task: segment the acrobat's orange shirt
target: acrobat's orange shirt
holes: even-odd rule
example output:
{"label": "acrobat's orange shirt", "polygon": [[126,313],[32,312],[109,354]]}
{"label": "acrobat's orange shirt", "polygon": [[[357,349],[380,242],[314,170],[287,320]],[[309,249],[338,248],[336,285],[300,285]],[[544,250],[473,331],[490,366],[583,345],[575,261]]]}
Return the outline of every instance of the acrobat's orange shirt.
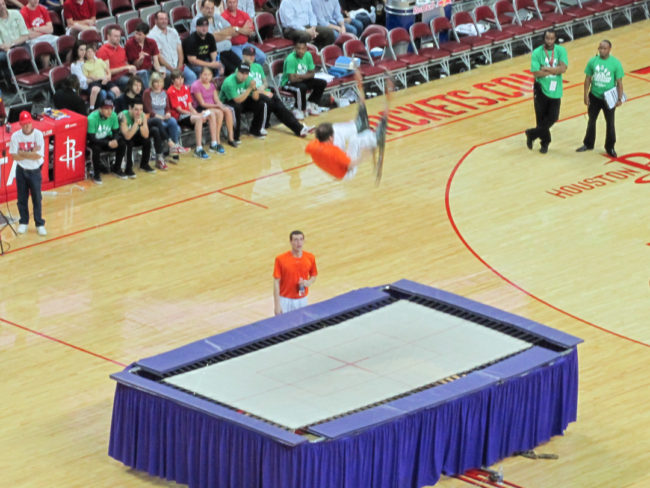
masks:
{"label": "acrobat's orange shirt", "polygon": [[349,156],[342,150],[331,142],[321,142],[316,138],[306,146],[305,152],[309,154],[316,165],[329,174],[338,179],[343,179],[347,173],[351,160]]}
{"label": "acrobat's orange shirt", "polygon": [[[316,265],[315,256],[309,252],[303,251],[300,258],[293,256],[291,250],[277,256],[275,261],[273,277],[280,280],[280,296],[293,299],[302,298],[299,293],[298,289],[298,285],[300,278],[306,280],[310,279],[318,274]],[[307,296],[309,291],[307,287],[303,296]]]}

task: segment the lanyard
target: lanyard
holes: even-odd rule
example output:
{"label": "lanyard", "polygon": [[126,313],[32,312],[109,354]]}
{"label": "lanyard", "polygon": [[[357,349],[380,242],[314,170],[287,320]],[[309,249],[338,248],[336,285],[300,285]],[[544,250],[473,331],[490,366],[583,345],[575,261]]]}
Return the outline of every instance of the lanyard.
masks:
{"label": "lanyard", "polygon": [[[553,48],[549,65],[551,67],[553,67],[554,59],[554,48]],[[548,54],[545,48],[544,50],[546,58],[546,61],[549,62],[548,55]]]}

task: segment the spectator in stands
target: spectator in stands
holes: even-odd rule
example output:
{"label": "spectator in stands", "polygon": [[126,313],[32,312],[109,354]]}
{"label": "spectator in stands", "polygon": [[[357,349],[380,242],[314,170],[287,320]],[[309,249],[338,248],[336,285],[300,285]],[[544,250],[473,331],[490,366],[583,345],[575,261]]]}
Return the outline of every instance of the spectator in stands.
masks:
{"label": "spectator in stands", "polygon": [[284,29],[284,36],[295,41],[300,38],[311,41],[320,48],[333,43],[335,39],[334,31],[328,27],[319,26],[310,1],[306,0],[283,0],[278,11],[280,20]]}
{"label": "spectator in stands", "polygon": [[146,71],[148,75],[146,79],[143,76],[143,80],[147,85],[149,76],[154,69],[157,72],[164,72],[164,68],[159,64],[159,51],[155,41],[146,37],[150,30],[147,23],[142,22],[137,25],[133,34],[126,42],[124,47],[128,62],[136,67],[138,71]]}
{"label": "spectator in stands", "polygon": [[137,98],[141,98],[144,87],[143,80],[136,75],[132,75],[129,79],[125,87],[125,91],[115,100],[115,109],[118,115],[123,111],[128,109],[128,107],[131,101]]}
{"label": "spectator in stands", "polygon": [[130,99],[128,109],[119,113],[118,117],[120,124],[120,132],[126,144],[126,165],[124,173],[118,172],[117,176],[122,179],[128,178],[133,179],[137,177],[133,170],[133,151],[135,147],[141,147],[140,169],[148,173],[155,173],[155,171],[149,164],[151,145],[151,136],[147,118],[144,113],[142,99],[140,98]]}
{"label": "spectator in stands", "polygon": [[64,16],[68,34],[74,30],[79,31],[90,29],[96,29],[96,10],[94,0],[65,0],[63,7],[63,18]]}
{"label": "spectator in stands", "polygon": [[178,120],[180,127],[193,127],[195,132],[196,146],[194,152],[194,156],[202,159],[208,159],[209,155],[202,147],[202,140],[203,124],[207,121],[209,125],[210,134],[213,141],[217,141],[216,130],[216,120],[215,115],[208,111],[198,113],[191,102],[191,94],[189,89],[184,83],[183,73],[178,70],[173,70],[171,76],[172,85],[168,88],[167,94],[169,98],[172,116]]}
{"label": "spectator in stands", "polygon": [[224,71],[224,65],[217,60],[217,53],[216,42],[214,36],[208,34],[209,26],[209,18],[203,17],[197,20],[196,27],[196,31],[190,34],[183,42],[183,49],[185,53],[187,63],[198,77],[203,67],[208,67],[212,69],[215,76],[223,75]]}
{"label": "spectator in stands", "polygon": [[63,0],[40,0],[40,3],[45,6],[48,10],[52,10],[61,11],[61,10],[63,6]]}
{"label": "spectator in stands", "polygon": [[249,38],[255,35],[255,27],[252,19],[245,11],[238,9],[238,0],[226,0],[226,10],[222,13],[223,18],[233,26],[235,33],[231,40],[232,44],[232,49],[242,60],[242,52],[245,47],[251,47],[255,49],[256,55],[256,62],[260,64],[264,64],[266,60],[266,56],[263,51],[249,42]]}
{"label": "spectator in stands", "polygon": [[[315,128],[303,124],[298,121],[291,111],[287,109],[282,101],[269,89],[264,70],[262,66],[255,62],[255,51],[250,48],[244,48],[243,53],[244,62],[250,66],[250,77],[256,82],[256,90],[258,93],[261,101],[267,105],[267,113],[272,113],[286,126],[294,132],[297,136],[304,137]],[[270,114],[267,118],[267,123],[266,128],[261,129],[261,134],[266,135],[266,129],[269,126]]]}
{"label": "spectator in stands", "polygon": [[199,19],[203,17],[208,18],[209,22],[208,33],[213,35],[215,38],[219,61],[224,65],[224,71],[225,75],[231,74],[241,62],[240,57],[232,51],[232,46],[231,39],[236,33],[235,29],[219,14],[215,12],[215,0],[202,0],[200,12],[193,18],[190,28],[191,33],[196,31],[196,24]]}
{"label": "spectator in stands", "polygon": [[213,82],[213,75],[210,68],[204,67],[198,80],[193,83],[190,90],[193,96],[197,110],[202,111],[207,110],[214,114],[216,121],[216,140],[211,143],[210,150],[221,154],[225,153],[225,149],[220,142],[220,134],[222,125],[225,119],[226,126],[228,131],[228,141],[231,146],[236,147],[234,140],[233,125],[233,113],[230,107],[223,104],[219,99],[219,93]]}
{"label": "spectator in stands", "polygon": [[197,79],[196,75],[185,63],[185,57],[180,37],[174,28],[169,26],[169,17],[167,13],[163,11],[158,11],[155,16],[155,25],[149,32],[148,37],[156,42],[159,52],[159,62],[168,75],[174,70],[177,69],[183,72],[186,82],[190,84]]}
{"label": "spectator in stands", "polygon": [[241,115],[244,111],[253,113],[253,118],[250,125],[249,133],[255,137],[262,139],[265,137],[262,131],[266,127],[267,115],[267,107],[265,103],[261,101],[259,95],[256,90],[256,84],[253,78],[250,77],[250,69],[249,65],[242,63],[235,73],[232,74],[225,79],[221,87],[220,96],[221,101],[233,107],[235,111],[235,128],[234,133],[235,141],[240,140],[241,124]]}
{"label": "spectator in stands", "polygon": [[68,109],[85,116],[88,114],[86,103],[79,94],[79,81],[77,77],[71,74],[71,75],[62,81],[54,94],[53,100],[55,108],[60,109]]}
{"label": "spectator in stands", "polygon": [[[70,67],[71,75],[77,78],[79,84],[79,88],[81,92],[89,96],[90,111],[94,110],[95,104],[98,96],[101,92],[101,85],[95,85],[90,87],[88,83],[88,79],[83,72],[83,65],[84,65],[87,48],[87,44],[81,41],[77,41],[72,52],[72,61]],[[106,94],[104,91],[104,97]]]}
{"label": "spectator in stands", "polygon": [[164,89],[164,77],[159,73],[153,73],[150,79],[150,87],[143,93],[143,104],[145,113],[149,118],[149,126],[158,125],[161,133],[167,140],[169,151],[172,155],[171,163],[177,164],[180,154],[185,154],[190,150],[180,145],[180,128],[177,121],[171,114],[171,107],[168,96]]}
{"label": "spectator in stands", "polygon": [[7,59],[7,53],[13,47],[25,43],[29,37],[29,33],[25,24],[24,20],[19,11],[12,9],[7,9],[5,0],[0,0],[0,69],[5,80],[11,79],[8,68]]}
{"label": "spectator in stands", "polygon": [[[47,9],[39,4],[39,0],[27,0],[27,4],[21,8],[20,12],[25,22],[29,35],[28,43],[32,45],[37,42],[43,41],[52,44],[55,48],[58,36],[53,35],[53,26]],[[39,59],[40,67],[46,67],[50,65],[50,55],[44,55]]]}
{"label": "spectator in stands", "polygon": [[137,73],[140,77],[148,83],[148,72],[145,70],[139,70],[133,65],[128,63],[125,49],[120,44],[121,32],[117,26],[112,26],[107,28],[107,41],[96,52],[97,57],[107,62],[111,73],[112,81],[116,82],[120,88],[124,87],[129,80],[130,76]]}
{"label": "spectator in stands", "polygon": [[[96,48],[94,43],[86,46],[85,59],[82,69],[83,74],[86,78],[90,92],[90,98],[89,103],[92,111],[94,106],[99,106],[104,98],[108,96],[113,100],[122,93],[116,83],[111,80],[111,73],[107,62],[95,56]],[[100,87],[100,93],[93,98],[93,87]]]}
{"label": "spectator in stands", "polygon": [[376,5],[381,4],[383,5],[383,0],[340,0],[342,12],[346,19],[346,23],[350,19],[349,23],[357,27],[358,33],[359,36],[367,26],[373,23],[376,23]]}
{"label": "spectator in stands", "polygon": [[119,124],[117,115],[114,111],[113,100],[107,97],[102,103],[100,107],[96,110],[91,112],[88,118],[88,125],[87,146],[92,150],[93,180],[96,184],[102,184],[101,173],[107,173],[109,170],[101,164],[100,159],[101,153],[110,151],[115,153],[115,160],[111,169],[119,177],[123,175],[121,167],[125,152],[126,145],[122,143],[119,133]]}
{"label": "spectator in stands", "polygon": [[317,20],[317,25],[331,28],[336,38],[341,34],[347,31],[356,35],[360,34],[362,32],[357,32],[357,28],[350,23],[346,23],[338,0],[311,0],[311,4]]}
{"label": "spectator in stands", "polygon": [[[305,113],[309,115],[319,115],[324,109],[319,106],[320,101],[327,84],[324,80],[315,77],[316,70],[311,54],[307,49],[306,40],[299,38],[295,42],[294,51],[288,55],[284,62],[281,84],[285,89],[295,93],[297,106],[293,113],[298,120],[304,119]],[[308,99],[307,97],[307,90],[312,90]]]}

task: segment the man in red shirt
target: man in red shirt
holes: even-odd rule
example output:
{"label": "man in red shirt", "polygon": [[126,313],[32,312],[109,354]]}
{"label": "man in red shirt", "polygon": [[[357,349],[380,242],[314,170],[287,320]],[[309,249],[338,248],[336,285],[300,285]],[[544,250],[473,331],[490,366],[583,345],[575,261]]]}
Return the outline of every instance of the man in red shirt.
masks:
{"label": "man in red shirt", "polygon": [[234,27],[235,33],[230,40],[232,45],[231,49],[242,61],[242,52],[245,47],[251,47],[255,49],[255,62],[263,66],[267,58],[264,52],[252,44],[248,42],[250,37],[255,36],[255,30],[253,21],[247,13],[238,9],[238,0],[226,0],[226,10],[221,14],[222,18],[229,22],[232,27]]}
{"label": "man in red shirt", "polygon": [[[156,42],[152,39],[146,37],[149,32],[149,26],[143,22],[137,25],[132,37],[127,40],[124,47],[128,62],[133,65],[139,70],[145,70],[149,75],[153,69],[165,76],[165,70],[161,66],[159,60],[159,51]],[[145,87],[149,85],[145,83]]]}
{"label": "man in red shirt", "polygon": [[[386,105],[383,115],[376,132],[371,130],[370,131],[363,93],[361,74],[357,71],[355,75],[360,94],[359,111],[356,120],[337,124],[321,123],[315,130],[316,139],[310,142],[305,149],[317,166],[332,176],[337,179],[350,179],[356,174],[357,168],[366,153],[373,151],[378,147],[382,148],[385,141],[389,94],[394,87],[391,78],[386,78]],[[375,169],[377,173],[377,183],[380,177],[381,163]]]}
{"label": "man in red shirt", "polygon": [[107,42],[102,45],[96,52],[96,56],[107,62],[111,73],[111,79],[118,84],[122,92],[130,76],[137,73],[143,81],[143,86],[148,86],[148,80],[149,76],[146,70],[139,71],[135,66],[128,63],[125,49],[120,44],[121,33],[119,28],[115,27],[109,27],[107,34]]}
{"label": "man in red shirt", "polygon": [[63,14],[67,28],[67,34],[74,30],[80,31],[88,29],[96,29],[96,12],[94,0],[65,0],[63,7]]}
{"label": "man in red shirt", "polygon": [[[49,43],[55,47],[58,36],[53,35],[53,26],[47,9],[39,4],[39,0],[28,0],[26,5],[21,8],[20,12],[25,22],[28,32],[29,38],[28,42],[31,46],[37,42],[45,41]],[[40,68],[50,66],[50,55],[44,55],[39,58]]]}
{"label": "man in red shirt", "polygon": [[279,255],[275,259],[274,271],[273,275],[274,279],[274,314],[279,315],[306,306],[309,288],[315,281],[318,274],[314,255],[303,250],[304,235],[300,230],[295,230],[290,233],[291,250]]}

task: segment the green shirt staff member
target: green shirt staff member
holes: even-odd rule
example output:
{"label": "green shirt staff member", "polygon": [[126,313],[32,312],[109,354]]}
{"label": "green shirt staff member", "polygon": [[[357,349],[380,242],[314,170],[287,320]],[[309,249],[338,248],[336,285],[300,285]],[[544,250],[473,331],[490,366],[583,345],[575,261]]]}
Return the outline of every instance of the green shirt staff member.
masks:
{"label": "green shirt staff member", "polygon": [[[622,79],[625,73],[619,60],[610,54],[612,43],[608,40],[604,40],[599,43],[598,50],[598,55],[590,59],[585,69],[584,96],[584,102],[588,107],[588,124],[586,133],[583,141],[583,145],[575,151],[582,152],[594,149],[596,130],[596,121],[601,110],[603,111],[606,122],[606,129],[605,150],[609,156],[616,158],[617,154],[614,147],[616,141],[615,126],[615,109],[623,103],[623,84]],[[614,107],[609,108],[604,93],[616,87],[617,100]]]}
{"label": "green shirt staff member", "polygon": [[556,39],[556,34],[554,30],[550,29],[544,32],[544,44],[533,50],[531,60],[531,72],[535,78],[534,89],[534,104],[536,119],[536,127],[525,130],[527,148],[532,150],[534,141],[539,137],[541,145],[540,152],[545,154],[551,141],[550,129],[559,117],[561,98],[563,93],[562,82],[562,75],[566,70],[569,63],[565,47],[555,45]]}
{"label": "green shirt staff member", "polygon": [[255,80],[250,76],[250,67],[247,63],[242,63],[235,72],[228,76],[223,83],[219,95],[221,101],[233,107],[235,114],[234,138],[239,140],[241,129],[241,114],[244,112],[253,112],[253,118],[250,124],[249,133],[257,138],[264,139],[264,135],[262,132],[266,125],[267,117],[267,106],[260,98]]}

